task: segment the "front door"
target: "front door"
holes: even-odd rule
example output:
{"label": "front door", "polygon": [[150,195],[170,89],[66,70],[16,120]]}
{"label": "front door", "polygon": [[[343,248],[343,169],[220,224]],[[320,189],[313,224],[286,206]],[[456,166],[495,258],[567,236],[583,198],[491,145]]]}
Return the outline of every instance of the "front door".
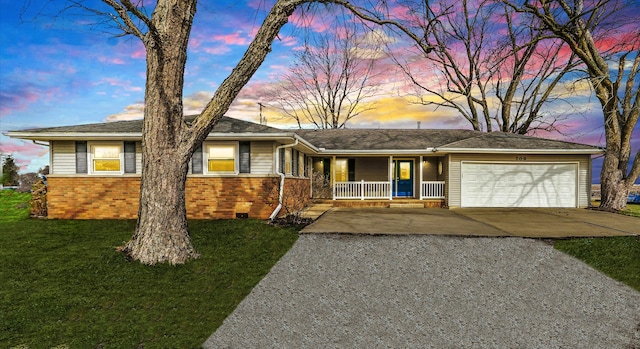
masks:
{"label": "front door", "polygon": [[394,160],[393,179],[393,195],[396,197],[413,197],[414,186],[413,179],[413,168],[414,164],[413,160]]}

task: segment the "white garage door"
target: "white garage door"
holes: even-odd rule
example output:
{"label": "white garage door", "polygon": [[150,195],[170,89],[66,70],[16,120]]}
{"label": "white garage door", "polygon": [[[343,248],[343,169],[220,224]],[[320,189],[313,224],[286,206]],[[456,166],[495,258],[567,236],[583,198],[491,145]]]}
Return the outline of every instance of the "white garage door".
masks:
{"label": "white garage door", "polygon": [[462,163],[461,196],[461,207],[577,207],[576,198],[576,192],[577,164],[557,163],[512,163]]}

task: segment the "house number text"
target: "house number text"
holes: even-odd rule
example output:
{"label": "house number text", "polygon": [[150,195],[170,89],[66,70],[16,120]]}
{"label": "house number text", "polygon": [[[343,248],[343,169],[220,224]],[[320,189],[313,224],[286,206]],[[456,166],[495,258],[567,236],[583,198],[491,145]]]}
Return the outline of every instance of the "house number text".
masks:
{"label": "house number text", "polygon": [[516,156],[515,159],[517,161],[525,161],[527,160],[526,156]]}

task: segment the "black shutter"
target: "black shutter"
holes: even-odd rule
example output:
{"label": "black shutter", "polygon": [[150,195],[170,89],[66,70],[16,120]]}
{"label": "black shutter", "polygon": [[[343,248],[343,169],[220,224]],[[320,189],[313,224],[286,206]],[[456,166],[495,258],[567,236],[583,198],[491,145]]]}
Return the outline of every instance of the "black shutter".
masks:
{"label": "black shutter", "polygon": [[124,142],[124,173],[136,173],[136,142]]}
{"label": "black shutter", "polygon": [[298,152],[297,150],[293,150],[292,153],[292,173],[294,176],[298,176],[299,172],[298,165]]}
{"label": "black shutter", "polygon": [[304,160],[303,167],[303,176],[305,177],[309,177],[309,158],[305,153],[303,156],[303,162]]}
{"label": "black shutter", "polygon": [[203,161],[202,148],[202,144],[200,144],[193,153],[191,162],[192,174],[202,174],[203,172]]}
{"label": "black shutter", "polygon": [[351,158],[349,159],[348,160],[348,181],[355,181],[355,159]]}
{"label": "black shutter", "polygon": [[280,169],[279,173],[285,173],[285,150],[286,149],[282,148],[280,150],[280,165],[279,163]]}
{"label": "black shutter", "polygon": [[239,145],[240,167],[239,165],[240,171],[240,173],[249,173],[251,172],[250,167],[250,142],[240,142]]}
{"label": "black shutter", "polygon": [[76,163],[76,173],[82,174],[83,173],[88,173],[87,149],[87,141],[78,141],[75,143]]}

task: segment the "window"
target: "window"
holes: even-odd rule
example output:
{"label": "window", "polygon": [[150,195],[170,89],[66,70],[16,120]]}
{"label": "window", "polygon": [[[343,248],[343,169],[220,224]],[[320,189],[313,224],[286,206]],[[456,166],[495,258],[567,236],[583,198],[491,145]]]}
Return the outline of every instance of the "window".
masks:
{"label": "window", "polygon": [[348,179],[348,159],[336,159],[335,162],[335,178],[336,182],[346,182]]}
{"label": "window", "polygon": [[207,145],[206,159],[207,163],[207,169],[208,173],[237,173],[236,162],[237,144],[233,143],[216,143]]}
{"label": "window", "polygon": [[292,158],[291,149],[283,149],[285,150],[284,155],[285,153],[285,174],[292,174]]}
{"label": "window", "polygon": [[307,176],[306,167],[306,158],[305,154],[301,153],[299,153],[299,167],[298,171],[300,176],[303,177]]}
{"label": "window", "polygon": [[92,173],[122,173],[122,143],[115,143],[111,144],[93,144],[90,146],[91,152],[90,154],[91,158],[91,167]]}

